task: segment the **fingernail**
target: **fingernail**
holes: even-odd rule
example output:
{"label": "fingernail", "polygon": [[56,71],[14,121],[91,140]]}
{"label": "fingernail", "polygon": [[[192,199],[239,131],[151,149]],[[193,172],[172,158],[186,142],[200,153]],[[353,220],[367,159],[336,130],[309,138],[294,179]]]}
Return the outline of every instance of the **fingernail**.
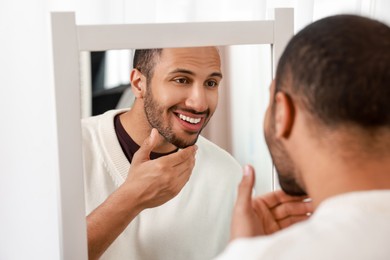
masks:
{"label": "fingernail", "polygon": [[154,128],[151,130],[150,137],[152,139],[156,138],[153,136],[156,136],[158,133],[157,129]]}
{"label": "fingernail", "polygon": [[250,172],[250,168],[247,164],[244,168],[244,176],[249,176]]}

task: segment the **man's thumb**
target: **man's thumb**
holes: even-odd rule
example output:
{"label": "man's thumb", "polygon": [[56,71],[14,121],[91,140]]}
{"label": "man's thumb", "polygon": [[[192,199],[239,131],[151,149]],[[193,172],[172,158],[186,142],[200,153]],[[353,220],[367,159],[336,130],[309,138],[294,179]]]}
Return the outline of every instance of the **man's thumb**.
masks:
{"label": "man's thumb", "polygon": [[150,160],[150,154],[157,144],[159,139],[159,135],[158,131],[154,128],[153,128],[149,136],[145,139],[143,143],[140,147],[138,151],[134,154],[132,162],[134,163],[146,161]]}
{"label": "man's thumb", "polygon": [[243,170],[243,177],[239,186],[238,190],[237,205],[239,205],[242,207],[251,206],[252,197],[252,193],[255,180],[255,175],[253,167],[249,165],[246,165]]}

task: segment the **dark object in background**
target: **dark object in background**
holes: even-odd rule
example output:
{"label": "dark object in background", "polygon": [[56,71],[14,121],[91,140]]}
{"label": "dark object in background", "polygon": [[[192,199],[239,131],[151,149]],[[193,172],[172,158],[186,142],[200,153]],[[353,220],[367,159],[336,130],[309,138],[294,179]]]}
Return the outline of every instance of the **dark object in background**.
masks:
{"label": "dark object in background", "polygon": [[104,76],[105,68],[105,50],[100,52],[91,52],[91,65],[92,97],[92,115],[98,115],[112,109],[115,109],[125,89],[129,87],[129,85],[122,85],[109,89],[105,89],[104,83],[105,75]]}
{"label": "dark object in background", "polygon": [[98,115],[103,113],[109,110],[114,109],[117,107],[119,101],[122,96],[125,89],[130,87],[128,86],[130,85],[120,85],[122,86],[114,87],[114,88],[98,90],[92,94],[92,115]]}

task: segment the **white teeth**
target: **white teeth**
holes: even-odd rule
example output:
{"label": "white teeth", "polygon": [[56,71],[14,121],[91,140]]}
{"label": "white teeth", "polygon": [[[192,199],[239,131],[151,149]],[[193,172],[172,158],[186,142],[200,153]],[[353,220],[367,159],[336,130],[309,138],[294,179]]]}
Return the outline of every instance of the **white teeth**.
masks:
{"label": "white teeth", "polygon": [[201,120],[201,118],[193,118],[185,116],[181,114],[179,114],[179,118],[190,123],[195,124],[199,123]]}

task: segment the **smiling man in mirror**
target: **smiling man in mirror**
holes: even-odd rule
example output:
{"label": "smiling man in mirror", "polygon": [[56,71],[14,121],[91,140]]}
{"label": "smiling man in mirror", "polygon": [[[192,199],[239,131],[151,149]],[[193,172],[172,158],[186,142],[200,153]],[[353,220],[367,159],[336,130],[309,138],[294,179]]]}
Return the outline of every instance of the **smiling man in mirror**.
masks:
{"label": "smiling man in mirror", "polygon": [[[109,111],[101,115],[83,120],[83,147],[89,259],[116,259],[210,259],[217,255],[228,243],[232,210],[236,195],[236,190],[241,178],[241,167],[232,156],[200,135],[216,109],[218,101],[218,90],[222,77],[220,56],[217,47],[199,47],[195,48],[161,49],[137,50],[134,56],[134,68],[131,73],[131,88],[136,100],[131,109]],[[287,219],[291,216],[306,216],[308,207],[291,207],[302,203],[302,197],[295,198],[278,192],[282,198],[279,207],[290,207],[295,209],[287,215],[276,216],[275,219]]]}

